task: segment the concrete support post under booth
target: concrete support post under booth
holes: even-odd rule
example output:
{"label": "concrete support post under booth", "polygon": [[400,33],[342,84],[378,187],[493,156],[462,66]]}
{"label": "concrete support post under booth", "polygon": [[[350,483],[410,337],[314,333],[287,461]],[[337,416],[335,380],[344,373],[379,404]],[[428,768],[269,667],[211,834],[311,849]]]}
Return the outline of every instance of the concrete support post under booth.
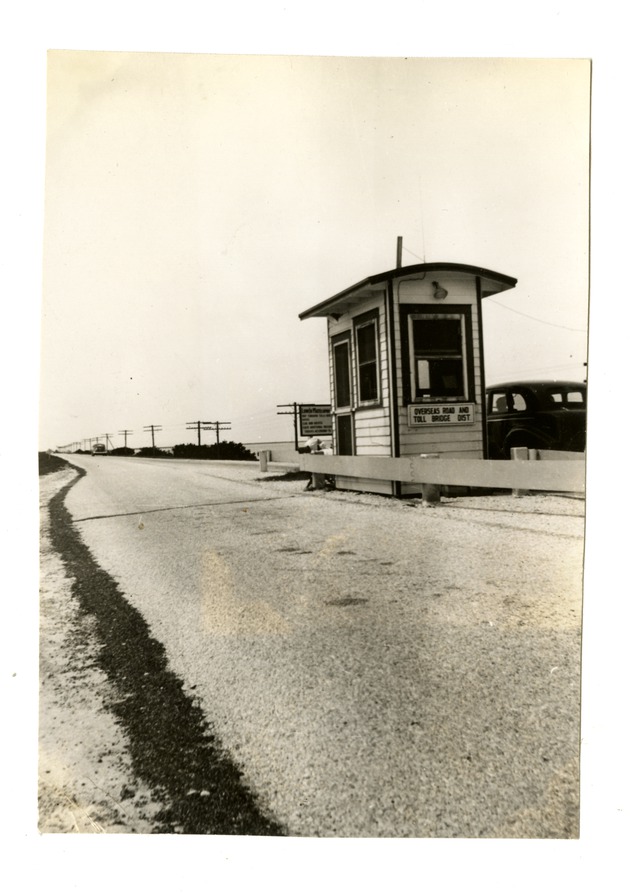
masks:
{"label": "concrete support post under booth", "polygon": [[325,489],[326,485],[326,475],[323,473],[317,473],[313,472],[311,475],[311,489]]}
{"label": "concrete support post under booth", "polygon": [[261,450],[259,454],[260,466],[260,470],[265,473],[268,469],[268,464],[270,453],[270,451],[265,450]]}
{"label": "concrete support post under booth", "polygon": [[[424,506],[433,506],[441,503],[441,497],[440,486],[435,484],[427,483],[422,483],[422,501]],[[440,458],[438,453],[432,453],[430,454],[420,454],[421,458],[432,459]]]}

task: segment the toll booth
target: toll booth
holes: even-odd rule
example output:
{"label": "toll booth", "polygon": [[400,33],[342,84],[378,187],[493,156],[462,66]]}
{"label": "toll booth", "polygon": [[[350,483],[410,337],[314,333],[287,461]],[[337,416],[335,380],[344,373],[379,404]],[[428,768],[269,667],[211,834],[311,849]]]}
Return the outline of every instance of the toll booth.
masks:
{"label": "toll booth", "polygon": [[[515,287],[517,279],[476,266],[443,262],[403,266],[368,277],[299,314],[301,320],[322,317],[327,319],[333,451],[337,455],[404,457],[418,455],[471,459],[487,457],[484,360],[481,303],[484,298]],[[337,477],[336,487],[399,496],[412,494],[417,485],[350,477]]]}

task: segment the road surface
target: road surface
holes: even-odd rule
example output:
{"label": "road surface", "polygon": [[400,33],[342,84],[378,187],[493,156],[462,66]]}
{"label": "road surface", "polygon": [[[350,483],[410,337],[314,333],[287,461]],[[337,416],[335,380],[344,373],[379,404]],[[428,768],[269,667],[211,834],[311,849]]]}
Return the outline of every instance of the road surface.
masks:
{"label": "road surface", "polygon": [[130,458],[76,456],[70,460],[89,472],[70,491],[66,503],[86,544],[146,620],[154,637],[164,644],[171,667],[197,697],[207,717],[265,809],[294,836],[379,837],[572,837],[578,834],[579,675],[583,517],[544,510],[555,497],[504,501],[460,500],[431,509],[380,498],[303,492],[303,484],[267,481],[252,466]]}

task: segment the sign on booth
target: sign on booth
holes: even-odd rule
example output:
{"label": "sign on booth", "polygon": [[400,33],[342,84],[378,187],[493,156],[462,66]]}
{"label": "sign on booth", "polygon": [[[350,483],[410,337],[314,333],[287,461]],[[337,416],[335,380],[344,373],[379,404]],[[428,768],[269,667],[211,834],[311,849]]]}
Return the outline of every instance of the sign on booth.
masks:
{"label": "sign on booth", "polygon": [[408,420],[410,426],[422,426],[437,425],[445,426],[474,424],[474,404],[468,403],[455,403],[453,404],[434,404],[412,405],[408,406]]}

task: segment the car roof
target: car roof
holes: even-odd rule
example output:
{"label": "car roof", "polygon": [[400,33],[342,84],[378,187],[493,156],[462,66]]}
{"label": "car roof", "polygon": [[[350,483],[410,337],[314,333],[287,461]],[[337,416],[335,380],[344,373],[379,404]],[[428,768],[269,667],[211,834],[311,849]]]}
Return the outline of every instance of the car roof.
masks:
{"label": "car roof", "polygon": [[586,390],[586,382],[580,382],[561,380],[541,380],[535,381],[521,380],[517,381],[504,382],[490,385],[486,388],[486,391],[514,388],[525,387],[535,391],[546,390],[550,388],[557,387],[570,388],[580,390]]}

